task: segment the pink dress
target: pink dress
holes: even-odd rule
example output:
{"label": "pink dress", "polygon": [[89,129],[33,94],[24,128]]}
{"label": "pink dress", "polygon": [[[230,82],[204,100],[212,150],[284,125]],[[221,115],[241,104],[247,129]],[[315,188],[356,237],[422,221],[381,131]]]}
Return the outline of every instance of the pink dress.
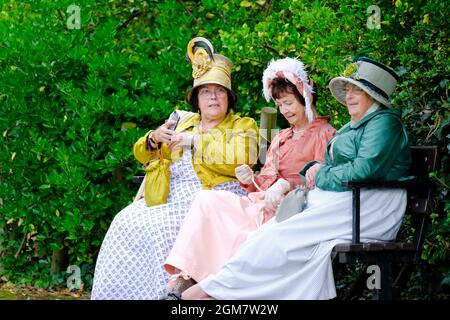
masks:
{"label": "pink dress", "polygon": [[[186,278],[190,277],[199,282],[211,274],[218,272],[222,266],[236,251],[247,238],[250,232],[254,231],[273,215],[263,213],[264,200],[262,200],[263,192],[254,192],[257,188],[252,184],[244,187],[250,192],[247,196],[241,197],[227,191],[202,190],[197,194],[183,222],[175,243],[164,265],[165,269],[172,274],[178,274],[182,270],[180,275]],[[304,184],[299,175],[299,171],[306,162],[313,160],[323,161],[325,150],[327,143],[334,135],[336,131],[327,121],[328,117],[320,117],[311,123],[303,134],[294,138],[292,128],[282,130],[273,139],[266,156],[266,161],[260,173],[255,177],[255,181],[262,190],[266,190],[280,178],[290,181],[292,190],[297,184]]]}

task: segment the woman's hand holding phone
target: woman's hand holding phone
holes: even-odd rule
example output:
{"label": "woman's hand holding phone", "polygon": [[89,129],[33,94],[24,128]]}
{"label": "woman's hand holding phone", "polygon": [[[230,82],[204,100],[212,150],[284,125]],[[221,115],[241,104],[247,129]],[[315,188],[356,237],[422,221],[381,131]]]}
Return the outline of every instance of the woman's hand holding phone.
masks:
{"label": "woman's hand holding phone", "polygon": [[176,122],[173,120],[168,120],[167,122],[162,125],[157,129],[154,131],[152,136],[153,140],[157,143],[164,143],[168,144],[172,141],[172,137],[175,133],[175,131],[170,129],[169,127],[174,125]]}
{"label": "woman's hand holding phone", "polygon": [[160,142],[168,144],[169,149],[172,149],[178,146],[183,147],[181,146],[186,146],[191,145],[193,137],[192,133],[181,132],[183,133],[176,133],[175,130],[178,124],[180,117],[178,113],[174,111],[166,123],[162,125],[153,133],[152,137],[155,142],[158,143]]}

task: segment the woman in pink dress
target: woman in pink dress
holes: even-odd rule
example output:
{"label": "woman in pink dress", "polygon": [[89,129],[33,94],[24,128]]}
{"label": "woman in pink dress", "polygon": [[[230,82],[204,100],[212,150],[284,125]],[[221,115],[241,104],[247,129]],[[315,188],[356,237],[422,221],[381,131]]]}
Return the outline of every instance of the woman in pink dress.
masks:
{"label": "woman in pink dress", "polygon": [[244,187],[250,192],[247,196],[241,197],[227,191],[200,191],[194,200],[190,209],[183,222],[175,244],[166,260],[164,267],[172,276],[168,286],[173,289],[168,299],[177,299],[186,288],[214,273],[233,255],[241,244],[247,239],[248,235],[274,216],[277,207],[285,194],[303,182],[298,173],[305,163],[314,160],[322,161],[327,143],[334,135],[336,131],[328,122],[328,117],[318,117],[315,107],[316,97],[313,81],[308,78],[302,62],[296,59],[286,58],[270,62],[263,75],[264,95],[267,101],[272,99],[291,126],[278,133],[273,139],[267,154],[265,164],[258,175],[254,175],[252,170],[245,164],[235,169],[236,176]]}

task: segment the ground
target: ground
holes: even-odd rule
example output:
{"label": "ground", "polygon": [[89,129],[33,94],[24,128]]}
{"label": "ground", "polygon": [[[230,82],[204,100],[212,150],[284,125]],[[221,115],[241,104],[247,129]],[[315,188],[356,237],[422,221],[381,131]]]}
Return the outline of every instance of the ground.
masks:
{"label": "ground", "polygon": [[75,291],[71,291],[66,288],[52,288],[46,289],[29,287],[25,286],[16,287],[9,283],[0,286],[0,300],[89,300],[91,296],[87,292],[80,290]]}

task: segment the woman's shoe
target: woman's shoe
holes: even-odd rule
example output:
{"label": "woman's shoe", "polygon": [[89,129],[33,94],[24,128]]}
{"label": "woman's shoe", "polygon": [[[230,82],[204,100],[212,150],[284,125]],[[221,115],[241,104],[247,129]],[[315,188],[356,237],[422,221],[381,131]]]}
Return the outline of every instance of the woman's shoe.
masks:
{"label": "woman's shoe", "polygon": [[176,293],[172,292],[167,295],[167,297],[163,300],[182,300],[181,298],[181,294]]}

